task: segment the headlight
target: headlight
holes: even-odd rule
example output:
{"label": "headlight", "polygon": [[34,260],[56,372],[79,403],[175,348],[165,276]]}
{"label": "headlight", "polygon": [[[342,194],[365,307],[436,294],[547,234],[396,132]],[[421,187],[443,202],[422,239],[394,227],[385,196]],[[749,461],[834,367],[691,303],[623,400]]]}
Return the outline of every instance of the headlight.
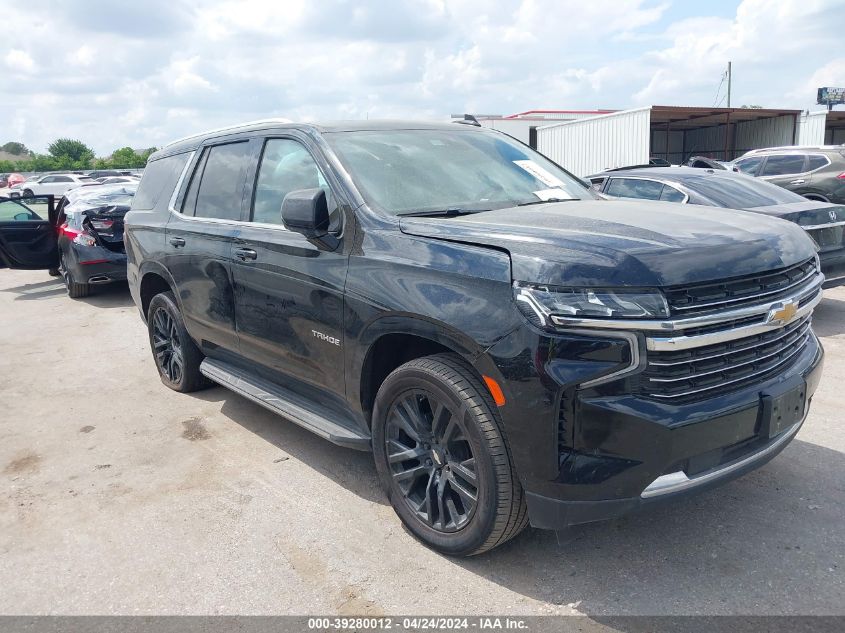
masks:
{"label": "headlight", "polygon": [[567,288],[517,282],[514,286],[515,300],[521,312],[534,324],[541,327],[553,325],[550,319],[551,315],[581,319],[665,318],[669,316],[669,309],[663,294],[655,290],[643,290],[596,288]]}

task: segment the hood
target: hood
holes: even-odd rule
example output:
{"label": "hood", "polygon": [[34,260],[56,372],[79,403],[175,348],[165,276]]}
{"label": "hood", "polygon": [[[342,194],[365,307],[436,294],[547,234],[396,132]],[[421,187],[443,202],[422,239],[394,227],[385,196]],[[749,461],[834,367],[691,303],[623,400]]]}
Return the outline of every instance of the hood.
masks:
{"label": "hood", "polygon": [[633,200],[587,200],[502,209],[451,218],[401,218],[401,230],[406,234],[492,247],[510,252],[514,280],[560,285],[661,287],[710,281],[782,268],[804,261],[815,255],[815,248],[805,233],[794,224],[748,212],[670,203]]}
{"label": "hood", "polygon": [[845,222],[845,206],[809,200],[804,200],[798,202],[761,207],[749,209],[751,211],[785,219],[803,226],[830,224],[836,222]]}

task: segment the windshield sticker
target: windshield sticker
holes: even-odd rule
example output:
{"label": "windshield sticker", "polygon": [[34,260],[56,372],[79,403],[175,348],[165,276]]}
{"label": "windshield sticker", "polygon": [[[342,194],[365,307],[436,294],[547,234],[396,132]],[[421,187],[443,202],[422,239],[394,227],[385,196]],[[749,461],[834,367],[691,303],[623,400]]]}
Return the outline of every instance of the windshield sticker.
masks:
{"label": "windshield sticker", "polygon": [[531,160],[517,160],[513,163],[521,168],[549,187],[564,187],[564,182],[542,167],[533,161]]}
{"label": "windshield sticker", "polygon": [[540,190],[531,192],[541,200],[546,201],[555,199],[564,200],[571,200],[575,199],[565,190],[558,188],[551,188],[549,189]]}

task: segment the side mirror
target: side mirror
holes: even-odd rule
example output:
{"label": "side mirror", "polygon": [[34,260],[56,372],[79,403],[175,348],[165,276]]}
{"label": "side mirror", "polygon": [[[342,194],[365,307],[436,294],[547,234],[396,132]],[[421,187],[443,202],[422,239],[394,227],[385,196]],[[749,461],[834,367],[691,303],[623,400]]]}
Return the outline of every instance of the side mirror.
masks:
{"label": "side mirror", "polygon": [[330,221],[325,191],[319,188],[292,191],[287,194],[283,200],[281,212],[283,224],[288,230],[302,234],[307,239],[321,249],[332,251],[337,248],[339,241],[336,237],[328,232]]}

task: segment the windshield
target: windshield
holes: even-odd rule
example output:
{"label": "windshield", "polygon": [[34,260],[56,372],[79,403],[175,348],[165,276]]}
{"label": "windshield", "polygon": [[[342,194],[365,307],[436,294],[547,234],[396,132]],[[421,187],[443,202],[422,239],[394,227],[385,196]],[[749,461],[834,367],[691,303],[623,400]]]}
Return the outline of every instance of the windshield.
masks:
{"label": "windshield", "polygon": [[501,208],[547,200],[596,199],[595,195],[575,178],[529,148],[503,135],[472,130],[382,130],[329,133],[325,136],[368,203],[391,214],[456,209],[469,211]]}
{"label": "windshield", "polygon": [[786,189],[763,180],[743,176],[729,177],[703,177],[687,177],[682,182],[691,189],[710,199],[719,206],[731,208],[745,209],[807,201],[803,197]]}

